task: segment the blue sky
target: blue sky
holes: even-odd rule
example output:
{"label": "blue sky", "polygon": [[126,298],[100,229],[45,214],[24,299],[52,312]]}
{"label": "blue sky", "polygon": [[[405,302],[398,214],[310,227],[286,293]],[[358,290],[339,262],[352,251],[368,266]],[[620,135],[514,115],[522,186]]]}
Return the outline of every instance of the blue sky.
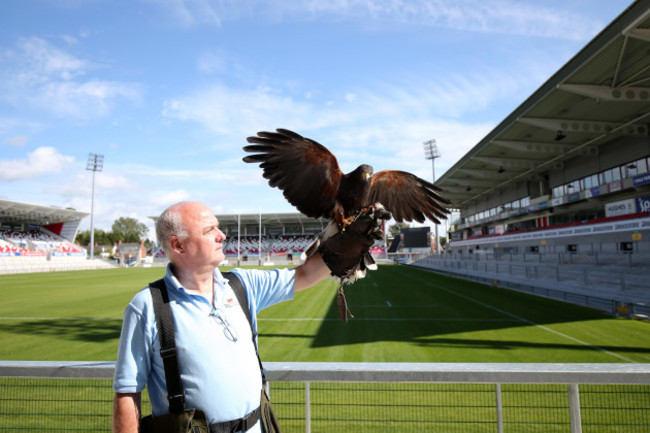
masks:
{"label": "blue sky", "polygon": [[[378,169],[401,169],[431,179],[431,162],[424,159],[422,141],[436,138],[442,157],[436,160],[436,176],[440,176],[626,8],[632,0],[345,0],[325,1],[277,0],[33,0],[1,2],[0,11],[0,195],[2,199],[90,211],[91,173],[85,169],[89,153],[105,154],[104,168],[95,178],[95,227],[107,230],[118,216],[134,217],[151,227],[150,216],[159,214],[167,205],[180,200],[200,200],[220,213],[294,212],[277,189],[270,189],[257,166],[242,163],[244,139],[260,130],[287,128],[319,141],[335,153],[344,172],[365,161]],[[91,218],[85,218],[80,228],[88,230]]]}

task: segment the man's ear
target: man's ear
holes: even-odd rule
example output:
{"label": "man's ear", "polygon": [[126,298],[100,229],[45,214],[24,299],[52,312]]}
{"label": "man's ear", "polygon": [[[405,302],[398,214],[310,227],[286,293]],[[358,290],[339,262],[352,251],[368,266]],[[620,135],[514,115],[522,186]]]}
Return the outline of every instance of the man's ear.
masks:
{"label": "man's ear", "polygon": [[178,254],[183,254],[184,250],[182,242],[180,238],[176,236],[172,235],[169,239],[168,241],[170,245],[172,251],[173,251]]}

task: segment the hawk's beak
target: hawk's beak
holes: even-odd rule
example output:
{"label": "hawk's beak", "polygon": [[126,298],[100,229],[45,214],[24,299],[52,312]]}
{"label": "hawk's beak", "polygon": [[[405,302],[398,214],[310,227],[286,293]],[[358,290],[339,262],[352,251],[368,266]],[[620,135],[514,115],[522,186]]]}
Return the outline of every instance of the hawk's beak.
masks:
{"label": "hawk's beak", "polygon": [[369,173],[364,173],[363,177],[365,181],[367,181],[373,176]]}

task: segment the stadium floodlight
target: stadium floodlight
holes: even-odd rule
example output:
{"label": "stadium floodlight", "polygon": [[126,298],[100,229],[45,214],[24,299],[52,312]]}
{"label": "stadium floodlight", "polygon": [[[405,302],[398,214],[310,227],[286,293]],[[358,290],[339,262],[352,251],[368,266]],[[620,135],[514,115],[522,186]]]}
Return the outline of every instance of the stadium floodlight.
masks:
{"label": "stadium floodlight", "polygon": [[[432,183],[436,181],[435,172],[435,159],[441,157],[441,154],[437,146],[437,143],[435,139],[424,141],[423,144],[425,154],[425,158],[432,161]],[[436,254],[440,254],[440,245],[438,233],[438,224],[434,224],[435,235],[436,249],[435,247]]]}
{"label": "stadium floodlight", "polygon": [[95,172],[102,171],[103,169],[103,165],[104,155],[102,154],[90,153],[88,158],[86,170],[92,171],[92,182],[91,205],[91,209],[90,240],[90,249],[89,260],[93,259],[94,255],[94,226],[93,222],[94,212],[94,194],[95,176]]}

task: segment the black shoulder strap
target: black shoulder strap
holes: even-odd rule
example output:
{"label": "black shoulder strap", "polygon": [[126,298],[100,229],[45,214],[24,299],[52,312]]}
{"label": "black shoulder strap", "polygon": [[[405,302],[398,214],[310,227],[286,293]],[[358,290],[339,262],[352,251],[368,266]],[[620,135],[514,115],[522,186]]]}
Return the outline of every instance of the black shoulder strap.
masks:
{"label": "black shoulder strap", "polygon": [[182,386],[179,367],[175,342],[173,316],[169,302],[169,298],[164,279],[149,283],[158,330],[160,346],[161,346],[160,353],[163,361],[168,394],[169,408],[170,412],[181,412],[185,410],[185,397],[184,390]]}
{"label": "black shoulder strap", "polygon": [[235,295],[248,321],[251,328],[252,338],[261,372],[263,381],[263,384],[266,384],[266,380],[260,356],[258,351],[256,338],[257,334],[253,327],[249,304],[245,289],[239,277],[235,274],[231,272],[227,272],[222,274],[229,282],[229,284]]}

